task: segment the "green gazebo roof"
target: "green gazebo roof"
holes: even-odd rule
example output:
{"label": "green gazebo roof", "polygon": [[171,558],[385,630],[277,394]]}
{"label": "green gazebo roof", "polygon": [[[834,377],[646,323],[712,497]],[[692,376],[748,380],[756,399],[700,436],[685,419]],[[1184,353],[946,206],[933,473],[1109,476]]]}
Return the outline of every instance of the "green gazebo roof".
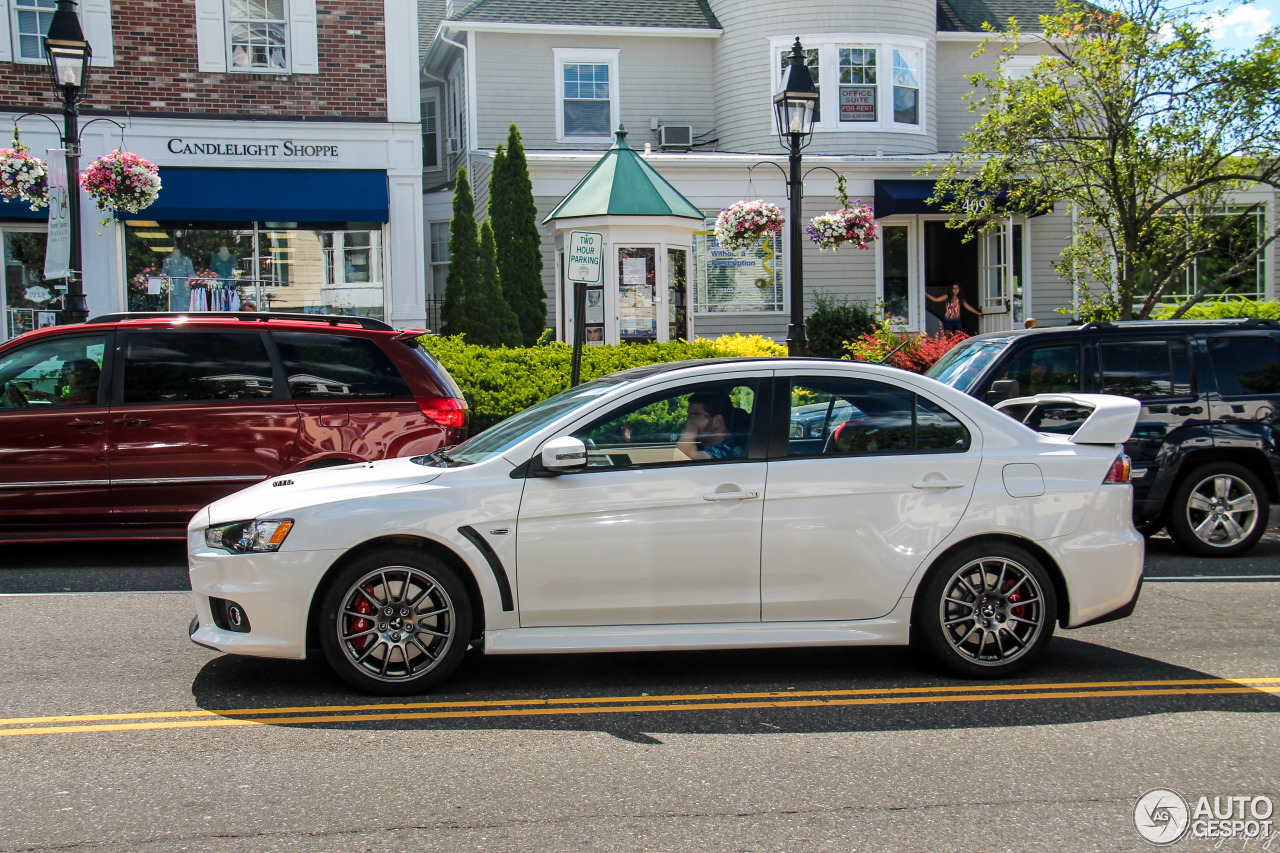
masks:
{"label": "green gazebo roof", "polygon": [[701,220],[705,215],[684,197],[627,144],[625,127],[618,127],[616,142],[587,174],[543,221],[609,215],[652,216],[670,216]]}

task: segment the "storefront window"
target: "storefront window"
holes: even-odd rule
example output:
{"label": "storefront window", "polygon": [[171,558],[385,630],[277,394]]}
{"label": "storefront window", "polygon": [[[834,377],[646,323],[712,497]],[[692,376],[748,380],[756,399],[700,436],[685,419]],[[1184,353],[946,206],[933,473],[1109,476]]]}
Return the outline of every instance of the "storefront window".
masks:
{"label": "storefront window", "polygon": [[722,248],[714,236],[715,216],[706,218],[704,230],[695,232],[694,253],[694,311],[698,313],[715,312],[779,312],[784,310],[782,281],[778,273],[784,261],[781,241],[777,235],[772,235],[749,249],[735,252]]}
{"label": "storefront window", "polygon": [[384,320],[385,295],[381,230],[356,227],[341,229],[308,229],[288,223],[248,223],[234,226],[182,225],[129,219],[126,223],[126,274],[128,310],[239,311],[275,311],[366,316]]}
{"label": "storefront window", "polygon": [[691,339],[688,329],[687,298],[687,252],[682,249],[667,249],[667,277],[668,341],[687,340]]}
{"label": "storefront window", "polygon": [[908,226],[882,226],[881,231],[882,257],[882,289],[885,314],[904,324],[910,324],[909,261]]}
{"label": "storefront window", "polygon": [[621,342],[636,343],[651,342],[657,340],[657,318],[655,298],[656,252],[655,248],[618,248],[619,276],[619,330]]}
{"label": "storefront window", "polygon": [[4,320],[0,332],[0,339],[12,337],[32,329],[56,324],[61,314],[61,291],[45,281],[43,275],[46,241],[45,232],[5,230],[2,234],[4,281]]}

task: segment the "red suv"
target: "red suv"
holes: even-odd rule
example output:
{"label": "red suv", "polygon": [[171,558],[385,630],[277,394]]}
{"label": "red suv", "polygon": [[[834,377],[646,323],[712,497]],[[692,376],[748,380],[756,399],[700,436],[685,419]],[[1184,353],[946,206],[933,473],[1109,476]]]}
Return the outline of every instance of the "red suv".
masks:
{"label": "red suv", "polygon": [[468,409],[460,391],[443,367],[416,342],[421,330],[400,331],[370,318],[280,313],[194,314],[108,314],[79,325],[49,327],[0,344],[0,541],[64,539],[181,538],[192,514],[204,505],[265,478],[306,469],[430,452],[465,438]]}

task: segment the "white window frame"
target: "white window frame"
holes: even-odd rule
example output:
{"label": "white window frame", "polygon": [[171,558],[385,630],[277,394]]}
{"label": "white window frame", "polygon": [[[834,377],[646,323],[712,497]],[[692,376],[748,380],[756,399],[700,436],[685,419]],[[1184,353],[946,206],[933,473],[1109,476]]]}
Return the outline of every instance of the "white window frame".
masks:
{"label": "white window frame", "polygon": [[[225,31],[227,62],[227,71],[233,73],[246,73],[276,75],[290,73],[293,52],[290,38],[291,32],[289,14],[290,0],[282,0],[281,18],[277,19],[247,17],[233,20],[231,8],[233,0],[225,0],[226,27]],[[234,61],[234,46],[232,42],[232,30],[234,26],[242,23],[246,25],[280,25],[283,29],[283,64],[280,68],[269,66],[237,66]]]}
{"label": "white window frame", "polygon": [[[114,65],[113,33],[110,0],[81,0],[77,10],[86,40],[90,43],[93,53],[90,66],[97,67],[109,67]],[[4,13],[0,15],[0,61],[9,61],[25,65],[47,65],[42,38],[40,44],[40,55],[36,58],[22,57],[18,31],[17,10],[14,0],[4,0]]]}
{"label": "white window frame", "polygon": [[[820,92],[820,120],[814,123],[814,133],[885,132],[923,134],[927,132],[929,79],[928,74],[928,42],[924,39],[898,35],[834,33],[799,35],[804,50],[819,50],[818,78],[815,82]],[[876,120],[864,122],[841,122],[839,118],[840,78],[840,48],[876,50]],[[918,124],[894,121],[894,51],[913,54],[918,58]],[[784,81],[780,70],[783,57],[789,54],[796,36],[776,36],[769,39],[769,54],[773,96],[781,91]],[[771,125],[777,133],[776,119],[770,102]]]}
{"label": "white window frame", "polygon": [[[620,125],[619,49],[553,48],[553,57],[556,116],[556,139],[560,142],[607,142],[613,140],[613,131]],[[602,136],[567,136],[564,127],[564,67],[570,64],[584,64],[607,65],[609,69],[609,86],[610,118],[608,131]]]}
{"label": "white window frame", "polygon": [[[318,30],[316,0],[285,0],[285,69],[257,68],[239,68],[231,65],[231,40],[229,14],[229,3],[225,0],[195,0],[198,71],[279,76],[320,73],[318,51]],[[86,2],[109,2],[109,0],[86,0]]]}
{"label": "white window frame", "polygon": [[[421,112],[422,134],[425,138],[428,132],[428,104],[434,108],[434,115],[430,117],[434,124],[435,141],[435,165],[429,166],[425,165],[425,155],[423,171],[438,171],[444,169],[445,165],[443,160],[444,148],[443,142],[445,137],[443,117],[441,113],[442,105],[441,93],[438,89],[428,91],[423,93],[421,102],[422,108]],[[424,138],[424,153],[427,146]]]}

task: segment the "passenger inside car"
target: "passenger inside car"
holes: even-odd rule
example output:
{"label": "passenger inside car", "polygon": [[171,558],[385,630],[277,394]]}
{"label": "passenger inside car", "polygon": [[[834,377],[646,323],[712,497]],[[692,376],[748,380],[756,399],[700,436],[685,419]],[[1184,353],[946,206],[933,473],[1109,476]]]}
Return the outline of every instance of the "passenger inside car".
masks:
{"label": "passenger inside car", "polygon": [[91,405],[97,402],[101,370],[97,362],[89,358],[76,358],[68,361],[63,365],[55,391],[49,394],[36,388],[29,389],[24,395],[30,399],[47,401],[53,405],[65,407]]}

